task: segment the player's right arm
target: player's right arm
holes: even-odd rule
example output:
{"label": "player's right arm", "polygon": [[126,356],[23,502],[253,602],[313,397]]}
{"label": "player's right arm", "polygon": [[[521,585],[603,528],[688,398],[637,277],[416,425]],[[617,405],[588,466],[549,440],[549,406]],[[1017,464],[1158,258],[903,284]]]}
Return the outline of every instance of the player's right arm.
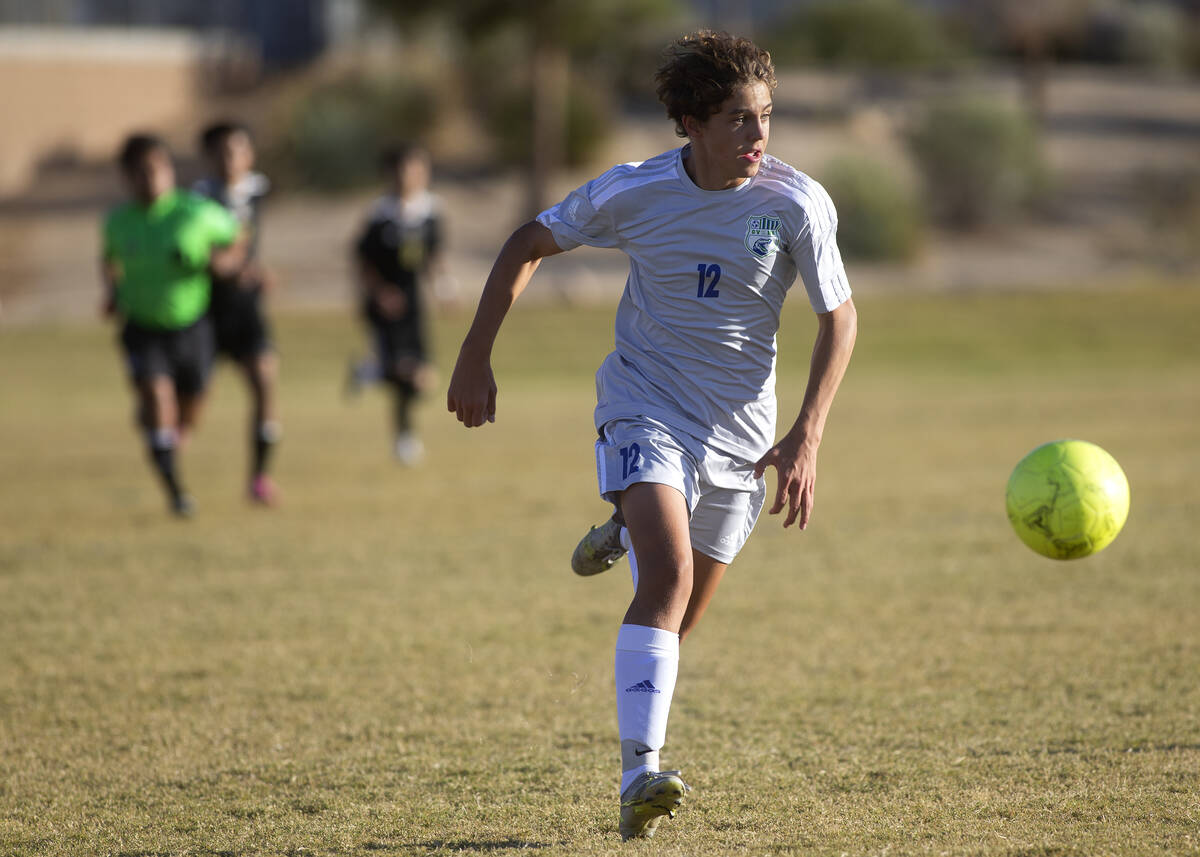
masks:
{"label": "player's right arm", "polygon": [[113,218],[111,214],[103,223],[102,234],[102,250],[100,260],[100,273],[103,292],[102,301],[100,309],[102,316],[106,318],[113,317],[117,311],[116,292],[122,276],[122,270],[115,251],[116,242],[114,236]]}
{"label": "player's right arm", "polygon": [[100,264],[103,293],[101,308],[101,312],[104,317],[113,317],[116,313],[116,293],[121,274],[120,264],[114,259],[106,255],[101,258]]}
{"label": "player's right arm", "polygon": [[509,309],[524,289],[543,258],[562,252],[549,228],[536,221],[530,221],[516,230],[501,249],[485,284],[473,322],[463,342],[450,382],[447,401],[448,407],[466,427],[475,427],[495,420],[497,388],[491,368],[491,354],[496,337]]}
{"label": "player's right arm", "polygon": [[408,312],[407,300],[401,290],[392,286],[382,273],[379,260],[396,252],[394,247],[390,247],[383,242],[382,234],[387,225],[387,221],[372,217],[365,226],[359,238],[354,245],[356,280],[359,300],[372,306],[386,318],[394,320],[401,320]]}

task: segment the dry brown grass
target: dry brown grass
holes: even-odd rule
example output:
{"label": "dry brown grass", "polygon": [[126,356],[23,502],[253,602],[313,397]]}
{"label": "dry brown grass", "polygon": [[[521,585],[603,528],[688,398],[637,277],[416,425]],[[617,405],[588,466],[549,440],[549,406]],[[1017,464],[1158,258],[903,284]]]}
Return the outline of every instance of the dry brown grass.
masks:
{"label": "dry brown grass", "polygon": [[[481,432],[460,430],[433,400],[422,414],[430,460],[413,471],[390,462],[382,398],[340,401],[341,369],[358,336],[347,319],[295,314],[281,320],[287,436],[278,463],[286,504],[268,513],[243,504],[242,398],[234,376],[222,371],[208,421],[185,462],[200,514],[189,524],[168,520],[134,438],[110,334],[93,327],[9,329],[1,339],[0,474],[0,852],[16,855],[537,854],[1176,855],[1200,852],[1200,720],[1196,514],[1200,511],[1199,291],[1144,287],[1119,292],[861,299],[861,345],[829,423],[813,524],[801,535],[765,517],[698,632],[685,647],[665,762],[683,767],[696,792],[652,844],[621,845],[615,831],[616,757],[610,651],[630,585],[623,567],[597,579],[574,579],[565,562],[580,532],[605,513],[591,482],[590,374],[610,342],[610,311],[518,307],[497,351],[501,420]],[[1007,528],[1002,490],[1010,468],[1033,445],[1058,436],[1082,436],[1110,449],[1127,470],[1134,497],[1127,529],[1102,555],[1059,564],[1030,553]],[[812,336],[811,315],[797,304],[780,339],[783,411],[797,408]],[[443,367],[467,320],[440,325]]]}

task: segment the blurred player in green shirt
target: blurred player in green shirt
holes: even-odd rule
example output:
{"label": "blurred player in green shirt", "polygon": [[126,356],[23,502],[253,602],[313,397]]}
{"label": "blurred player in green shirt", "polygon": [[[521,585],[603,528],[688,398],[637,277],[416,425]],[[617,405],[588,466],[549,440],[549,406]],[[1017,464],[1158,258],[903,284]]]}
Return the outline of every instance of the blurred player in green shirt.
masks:
{"label": "blurred player in green shirt", "polygon": [[220,205],[195,194],[177,189],[173,161],[162,139],[139,133],[128,138],[120,151],[119,162],[131,199],[110,212],[104,223],[102,271],[106,291],[104,310],[123,321],[120,340],[137,398],[139,425],[144,429],[151,460],[166,489],[172,511],[181,517],[192,514],[192,500],[182,487],[176,471],[174,453],[198,419],[214,352],[213,335],[207,315],[211,291],[211,274],[234,274],[243,263],[245,252],[238,221]]}

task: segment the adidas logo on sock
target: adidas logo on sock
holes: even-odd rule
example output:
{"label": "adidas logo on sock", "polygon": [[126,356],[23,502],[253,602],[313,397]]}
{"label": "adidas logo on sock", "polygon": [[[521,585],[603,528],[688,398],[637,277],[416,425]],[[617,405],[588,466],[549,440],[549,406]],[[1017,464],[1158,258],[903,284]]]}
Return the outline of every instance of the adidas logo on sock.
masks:
{"label": "adidas logo on sock", "polygon": [[660,693],[662,692],[657,688],[648,680],[644,680],[627,688],[625,692]]}

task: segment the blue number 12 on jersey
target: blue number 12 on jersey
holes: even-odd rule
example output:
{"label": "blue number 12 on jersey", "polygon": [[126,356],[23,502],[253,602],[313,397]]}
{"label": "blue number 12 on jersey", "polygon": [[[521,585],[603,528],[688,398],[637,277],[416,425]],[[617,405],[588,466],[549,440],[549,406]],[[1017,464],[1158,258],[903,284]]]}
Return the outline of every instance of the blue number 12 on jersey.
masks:
{"label": "blue number 12 on jersey", "polygon": [[702,263],[697,266],[698,275],[697,298],[714,298],[719,297],[719,291],[716,287],[721,277],[721,267],[717,264],[706,264]]}

